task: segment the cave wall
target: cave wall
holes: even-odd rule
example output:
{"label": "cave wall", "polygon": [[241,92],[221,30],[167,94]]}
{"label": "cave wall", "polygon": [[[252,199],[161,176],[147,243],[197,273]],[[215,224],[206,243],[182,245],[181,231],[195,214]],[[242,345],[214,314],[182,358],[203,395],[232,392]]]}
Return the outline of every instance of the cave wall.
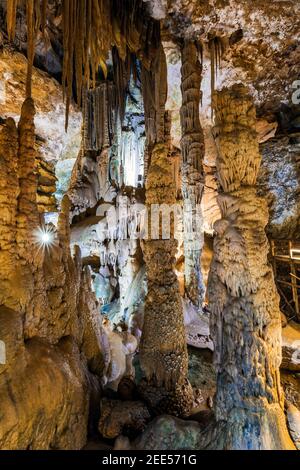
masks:
{"label": "cave wall", "polygon": [[6,352],[5,363],[0,365],[0,393],[1,397],[0,444],[1,449],[16,449],[81,448],[86,442],[91,391],[99,393],[99,379],[105,368],[102,342],[102,331],[95,298],[92,292],[89,272],[82,269],[79,251],[72,258],[69,246],[69,202],[67,198],[63,200],[54,246],[41,248],[35,237],[35,230],[44,223],[39,213],[36,199],[38,183],[35,167],[36,161],[34,115],[35,111],[33,100],[27,99],[23,104],[18,128],[11,117],[1,122],[0,135],[1,189],[1,241],[0,296],[1,302],[0,325],[1,339],[4,343]]}

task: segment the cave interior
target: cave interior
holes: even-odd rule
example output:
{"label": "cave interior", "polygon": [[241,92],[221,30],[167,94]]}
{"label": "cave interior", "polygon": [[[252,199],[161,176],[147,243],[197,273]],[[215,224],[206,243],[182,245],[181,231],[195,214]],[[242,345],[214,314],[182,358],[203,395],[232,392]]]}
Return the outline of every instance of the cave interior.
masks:
{"label": "cave interior", "polygon": [[298,0],[267,2],[260,0],[4,0],[0,2],[0,450],[82,450],[300,450],[300,5]]}

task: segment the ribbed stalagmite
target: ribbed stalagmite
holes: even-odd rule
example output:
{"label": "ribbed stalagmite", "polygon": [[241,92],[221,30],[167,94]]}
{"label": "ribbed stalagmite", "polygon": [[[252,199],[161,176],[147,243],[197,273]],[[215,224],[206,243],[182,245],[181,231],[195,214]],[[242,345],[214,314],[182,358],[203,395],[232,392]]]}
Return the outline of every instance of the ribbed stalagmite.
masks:
{"label": "ribbed stalagmite", "polygon": [[[182,308],[177,278],[174,269],[177,241],[174,237],[174,219],[171,223],[171,238],[161,239],[162,231],[162,223],[158,224],[160,230],[152,221],[154,205],[165,205],[170,209],[176,202],[176,189],[173,174],[172,164],[168,156],[168,145],[163,144],[156,144],[152,152],[150,165],[146,182],[146,204],[149,215],[151,207],[151,221],[149,225],[149,239],[144,242],[144,256],[146,267],[148,286],[148,292],[146,297],[144,321],[140,352],[141,365],[146,375],[147,383],[142,392],[145,398],[156,411],[165,412],[177,415],[181,415],[189,412],[193,401],[193,391],[187,379],[188,358]],[[153,232],[157,229],[158,239],[154,239]]]}
{"label": "ribbed stalagmite", "polygon": [[215,405],[218,435],[211,444],[214,448],[237,449],[280,449],[293,448],[286,426],[283,405],[284,399],[280,384],[279,368],[281,360],[281,320],[279,306],[279,297],[276,291],[272,270],[267,258],[269,249],[265,229],[268,219],[268,210],[265,200],[256,195],[256,180],[261,160],[255,128],[256,120],[255,108],[246,88],[241,85],[235,85],[230,89],[226,89],[214,95],[214,104],[216,124],[214,130],[218,150],[217,163],[217,170],[220,187],[218,199],[222,217],[215,225],[216,234],[213,259],[209,279],[209,300],[211,313],[211,328],[215,343],[215,359],[217,370],[217,389]]}
{"label": "ribbed stalagmite", "polygon": [[185,268],[185,287],[188,297],[192,300],[195,305],[201,306],[201,302],[203,293],[202,280],[200,265],[200,259],[203,242],[203,234],[201,230],[202,215],[200,206],[203,190],[204,183],[202,162],[204,157],[204,138],[199,116],[199,109],[201,92],[200,90],[202,74],[202,67],[198,58],[199,52],[195,43],[191,41],[185,41],[182,46],[181,53],[182,60],[181,75],[181,82],[182,104],[180,112],[182,135],[181,141],[182,159],[182,188],[184,204],[184,225],[185,229],[184,240]]}

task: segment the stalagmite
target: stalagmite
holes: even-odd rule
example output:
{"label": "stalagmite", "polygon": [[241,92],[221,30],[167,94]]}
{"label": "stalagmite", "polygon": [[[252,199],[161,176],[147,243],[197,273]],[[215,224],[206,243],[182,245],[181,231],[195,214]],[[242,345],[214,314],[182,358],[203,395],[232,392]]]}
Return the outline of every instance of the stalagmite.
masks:
{"label": "stalagmite", "polygon": [[203,286],[200,265],[201,250],[203,245],[202,216],[200,205],[203,191],[204,181],[202,162],[204,157],[204,138],[199,116],[199,110],[201,91],[200,91],[202,68],[198,58],[199,52],[195,43],[186,40],[182,46],[181,53],[182,57],[181,78],[182,82],[181,86],[182,100],[182,104],[180,112],[182,135],[181,141],[182,157],[182,189],[184,204],[184,244],[185,266],[185,287],[187,295],[196,306],[202,306]]}
{"label": "stalagmite", "polygon": [[218,200],[223,218],[215,224],[216,236],[214,244],[214,254],[209,277],[209,305],[212,313],[211,326],[215,347],[215,360],[217,371],[217,391],[215,399],[217,430],[211,443],[212,448],[235,449],[293,449],[293,445],[287,431],[283,407],[284,398],[280,383],[279,367],[281,362],[281,322],[279,306],[279,297],[276,291],[272,269],[268,262],[268,244],[265,229],[268,219],[268,212],[265,200],[256,195],[256,180],[261,161],[255,127],[256,121],[255,108],[246,88],[240,84],[215,94],[214,103],[216,124],[214,130],[218,150],[217,163],[217,172],[221,191]]}
{"label": "stalagmite", "polygon": [[[17,200],[19,192],[19,186],[17,170],[17,161],[18,139],[17,129],[13,119],[9,117],[0,127],[0,159],[1,163],[0,170],[0,210],[1,214],[0,227],[1,240],[0,245],[0,304],[10,304],[6,298],[10,296],[8,287],[14,276],[14,272],[16,257],[16,246],[15,242],[16,232]],[[10,302],[15,302],[12,298]]]}
{"label": "stalagmite", "polygon": [[18,170],[20,189],[18,201],[17,234],[16,239],[20,256],[26,262],[33,262],[33,254],[31,249],[33,241],[33,233],[39,224],[39,218],[37,206],[37,185],[36,162],[35,137],[34,117],[35,113],[34,101],[30,98],[26,98],[22,107],[20,120],[18,125],[19,139],[18,166]]}
{"label": "stalagmite", "polygon": [[[188,359],[182,308],[177,278],[174,271],[175,255],[177,247],[177,242],[174,238],[174,220],[171,224],[171,237],[167,239],[150,239],[144,241],[144,255],[148,285],[148,293],[146,297],[144,322],[140,350],[140,356],[141,364],[146,376],[147,383],[143,385],[142,393],[145,398],[156,411],[165,412],[177,415],[188,414],[193,403],[193,391],[187,379],[187,373]],[[176,189],[173,174],[172,164],[168,156],[168,148],[166,144],[155,144],[151,157],[151,162],[146,181],[146,202],[148,210],[155,204],[175,205],[176,200]],[[162,234],[162,228],[160,224],[160,237]],[[151,226],[154,230],[158,227]]]}

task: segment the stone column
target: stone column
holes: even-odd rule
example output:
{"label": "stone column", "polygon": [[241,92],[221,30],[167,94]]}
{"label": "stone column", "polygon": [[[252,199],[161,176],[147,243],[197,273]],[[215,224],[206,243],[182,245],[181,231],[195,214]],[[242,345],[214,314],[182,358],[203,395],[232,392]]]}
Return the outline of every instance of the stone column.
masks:
{"label": "stone column", "polygon": [[199,109],[201,92],[200,90],[202,74],[202,66],[198,59],[198,51],[195,42],[185,41],[182,46],[181,51],[182,62],[181,73],[181,80],[182,104],[180,112],[182,135],[181,141],[182,159],[182,188],[184,208],[184,225],[185,287],[187,295],[194,304],[201,307],[204,291],[200,265],[200,260],[203,243],[203,234],[201,230],[202,216],[200,205],[203,191],[204,184],[203,169],[202,164],[204,156],[204,138],[199,116]]}
{"label": "stone column", "polygon": [[[156,412],[160,413],[164,412],[180,416],[189,413],[193,400],[193,391],[187,379],[188,358],[182,308],[177,278],[174,269],[177,242],[174,238],[174,223],[171,222],[171,238],[162,239],[162,223],[153,224],[153,218],[149,224],[149,239],[145,241],[143,249],[147,275],[148,289],[145,304],[144,322],[140,350],[140,356],[141,366],[146,376],[146,383],[142,385],[142,393],[145,399]],[[176,189],[174,180],[172,164],[168,156],[168,148],[166,144],[156,144],[152,150],[151,161],[146,182],[146,205],[149,216],[153,216],[153,205],[157,204],[172,207],[176,202]],[[153,235],[153,230],[157,230],[158,236],[156,240]]]}
{"label": "stone column", "polygon": [[214,95],[215,125],[214,132],[218,151],[217,160],[217,171],[220,187],[218,199],[222,217],[215,225],[216,237],[214,243],[214,254],[209,279],[208,294],[211,313],[211,331],[215,344],[215,362],[217,370],[217,390],[215,400],[215,408],[217,424],[217,433],[211,444],[212,448],[235,449],[281,449],[294,448],[287,431],[283,407],[284,398],[281,387],[279,369],[281,361],[281,319],[279,307],[279,297],[276,291],[272,269],[267,259],[269,247],[265,229],[268,219],[268,211],[266,201],[256,195],[256,182],[261,160],[255,127],[256,114],[252,99],[243,85],[236,85]]}
{"label": "stone column", "polygon": [[8,118],[4,123],[0,125],[0,159],[1,163],[0,168],[0,211],[1,215],[0,220],[0,304],[15,307],[16,301],[14,298],[14,293],[10,287],[12,283],[15,284],[14,275],[16,268],[17,257],[16,252],[16,228],[17,206],[17,200],[19,193],[19,184],[17,170],[18,137],[15,122],[12,118]]}

